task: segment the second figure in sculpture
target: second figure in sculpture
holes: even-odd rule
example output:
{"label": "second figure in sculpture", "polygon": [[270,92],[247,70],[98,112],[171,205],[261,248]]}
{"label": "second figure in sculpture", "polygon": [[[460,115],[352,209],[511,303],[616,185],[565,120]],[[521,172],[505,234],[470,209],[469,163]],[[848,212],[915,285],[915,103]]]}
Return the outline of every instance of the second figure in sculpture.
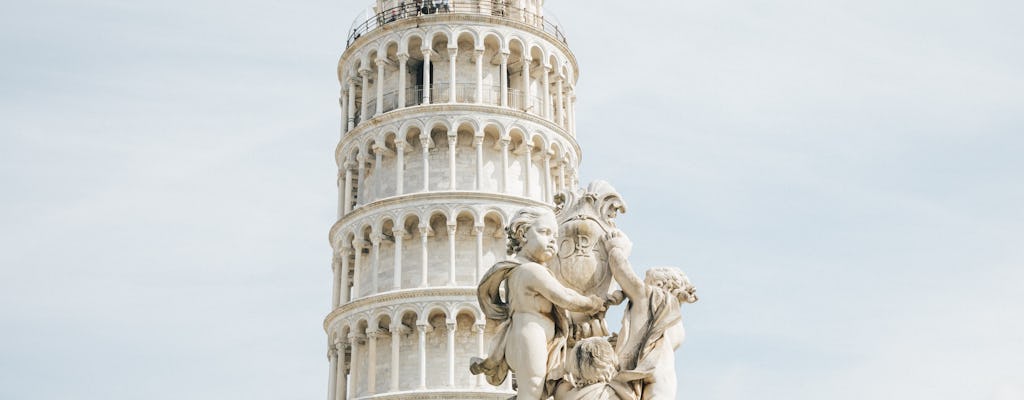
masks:
{"label": "second figure in sculpture", "polygon": [[[566,310],[585,313],[595,313],[602,309],[604,300],[595,296],[585,296],[563,286],[552,274],[546,264],[557,252],[558,225],[552,211],[542,208],[526,208],[515,214],[507,230],[509,255],[515,254],[514,260],[498,262],[483,276],[478,291],[478,299],[485,316],[498,325],[489,356],[485,359],[473,358],[470,369],[473,374],[485,374],[489,383],[496,386],[505,380],[509,370],[515,371],[517,383],[517,400],[545,399],[553,394],[554,385],[563,375],[568,325]],[[504,298],[501,290],[503,283],[506,287]]]}

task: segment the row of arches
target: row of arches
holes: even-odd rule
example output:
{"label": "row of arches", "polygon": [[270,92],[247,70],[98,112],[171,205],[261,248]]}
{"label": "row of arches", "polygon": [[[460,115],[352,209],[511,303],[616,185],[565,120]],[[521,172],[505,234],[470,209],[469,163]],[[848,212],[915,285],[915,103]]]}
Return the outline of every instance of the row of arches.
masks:
{"label": "row of arches", "polygon": [[406,123],[399,127],[385,127],[358,141],[353,140],[339,151],[339,219],[359,207],[381,199],[412,193],[439,191],[478,191],[514,195],[550,203],[556,193],[576,184],[578,180],[578,159],[576,149],[558,136],[542,131],[528,131],[519,126],[507,129],[497,122],[482,124],[472,121],[454,122],[436,120],[425,122]]}
{"label": "row of arches", "polygon": [[469,374],[469,358],[483,355],[485,343],[493,335],[493,331],[487,329],[479,309],[468,299],[461,302],[448,302],[410,303],[362,312],[347,316],[329,327],[332,392],[340,394],[341,399],[361,397],[408,390],[492,388],[478,376]]}
{"label": "row of arches", "polygon": [[555,123],[570,132],[574,132],[575,66],[559,47],[532,35],[510,28],[438,24],[399,30],[389,33],[346,54],[339,65],[339,78],[343,86],[341,100],[346,130],[354,129],[359,123],[386,112],[412,106],[439,103],[463,103],[499,106],[535,114]]}
{"label": "row of arches", "polygon": [[485,270],[498,261],[507,259],[505,228],[508,219],[506,211],[496,208],[490,208],[483,211],[469,207],[460,207],[452,209],[433,208],[427,211],[392,212],[369,216],[365,219],[349,223],[331,240],[335,251],[332,306],[336,307],[363,297],[403,289],[437,287],[474,287]]}

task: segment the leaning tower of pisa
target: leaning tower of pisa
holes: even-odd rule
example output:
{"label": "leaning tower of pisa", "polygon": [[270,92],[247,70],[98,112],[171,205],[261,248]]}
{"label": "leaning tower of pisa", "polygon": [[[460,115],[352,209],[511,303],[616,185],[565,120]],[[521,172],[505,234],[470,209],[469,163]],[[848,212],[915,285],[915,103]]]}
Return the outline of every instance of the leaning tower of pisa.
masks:
{"label": "leaning tower of pisa", "polygon": [[561,28],[543,10],[543,0],[378,0],[354,22],[338,65],[342,127],[335,155],[338,167],[338,218],[329,235],[333,251],[333,302],[325,320],[330,364],[329,399],[503,399],[511,396],[510,380],[496,389],[468,371],[470,357],[483,355],[491,338],[474,295],[478,279],[492,264],[507,257],[504,227],[514,211],[525,206],[552,205],[554,194],[567,187],[576,187],[580,150],[574,136],[574,89],[578,68]]}

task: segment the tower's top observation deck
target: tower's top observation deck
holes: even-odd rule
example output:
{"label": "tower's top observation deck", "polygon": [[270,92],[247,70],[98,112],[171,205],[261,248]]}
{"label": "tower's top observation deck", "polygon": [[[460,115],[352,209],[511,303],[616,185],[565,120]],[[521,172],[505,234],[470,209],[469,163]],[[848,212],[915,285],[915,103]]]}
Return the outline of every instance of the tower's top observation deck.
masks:
{"label": "tower's top observation deck", "polygon": [[549,15],[545,16],[541,1],[503,0],[378,0],[377,5],[372,6],[357,16],[352,25],[346,44],[346,48],[362,35],[393,22],[411,18],[427,18],[452,14],[475,15],[483,15],[526,24],[551,35],[561,42],[567,44],[565,33],[556,19]]}

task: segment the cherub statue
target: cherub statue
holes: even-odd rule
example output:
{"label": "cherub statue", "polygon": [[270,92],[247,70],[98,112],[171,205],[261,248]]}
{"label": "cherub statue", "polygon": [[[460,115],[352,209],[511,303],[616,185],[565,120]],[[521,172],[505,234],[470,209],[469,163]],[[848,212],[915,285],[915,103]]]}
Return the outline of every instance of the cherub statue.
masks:
{"label": "cherub statue", "polygon": [[566,377],[559,385],[554,396],[555,400],[637,400],[632,387],[616,378],[619,361],[614,350],[606,338],[599,337],[592,337],[579,340],[569,353],[566,362]]}
{"label": "cherub statue", "polygon": [[633,244],[620,230],[614,230],[606,237],[611,273],[629,302],[624,313],[621,330],[616,342],[616,353],[619,359],[619,374],[616,379],[630,382],[637,397],[642,400],[674,400],[676,395],[676,377],[674,363],[674,352],[686,337],[679,306],[683,303],[692,303],[698,300],[694,287],[682,271],[668,267],[653,268],[647,271],[644,280],[640,279],[627,261]]}
{"label": "cherub statue", "polygon": [[[499,323],[487,359],[473,358],[470,367],[472,374],[485,374],[489,383],[496,386],[505,380],[509,370],[515,371],[517,379],[517,400],[534,400],[548,398],[553,390],[554,382],[562,378],[568,328],[567,310],[582,313],[596,313],[604,308],[604,300],[596,296],[584,296],[562,285],[547,268],[547,262],[557,254],[558,227],[553,211],[543,208],[526,208],[516,213],[506,231],[509,239],[508,253],[515,256],[514,260],[498,262],[484,275],[478,288],[478,301],[489,323]],[[505,285],[504,300],[501,294],[501,285]]]}

